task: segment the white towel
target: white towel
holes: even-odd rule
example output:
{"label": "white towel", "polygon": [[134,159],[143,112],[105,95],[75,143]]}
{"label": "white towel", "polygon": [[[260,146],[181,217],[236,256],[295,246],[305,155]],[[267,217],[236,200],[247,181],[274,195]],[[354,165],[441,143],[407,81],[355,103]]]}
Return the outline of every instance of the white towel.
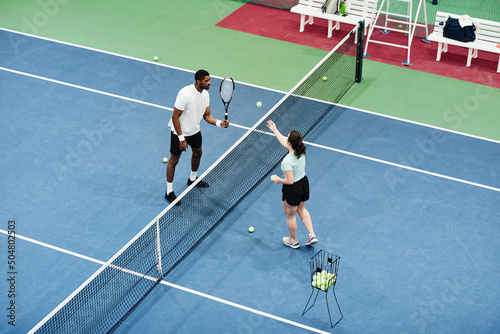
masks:
{"label": "white towel", "polygon": [[469,15],[462,15],[459,19],[459,23],[461,27],[462,28],[466,26],[470,26],[474,23]]}

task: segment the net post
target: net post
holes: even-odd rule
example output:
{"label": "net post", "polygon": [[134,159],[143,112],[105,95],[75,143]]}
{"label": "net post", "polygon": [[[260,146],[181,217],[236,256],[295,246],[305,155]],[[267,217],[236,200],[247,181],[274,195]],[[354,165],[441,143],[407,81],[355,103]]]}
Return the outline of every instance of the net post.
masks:
{"label": "net post", "polygon": [[155,237],[156,235],[155,242],[155,248],[156,266],[159,276],[159,278],[163,277],[162,262],[161,249],[160,236],[159,219],[156,219],[155,226],[156,230]]}
{"label": "net post", "polygon": [[365,24],[364,20],[358,22],[357,39],[356,66],[355,82],[360,83],[362,79],[362,73],[363,55],[364,33]]}

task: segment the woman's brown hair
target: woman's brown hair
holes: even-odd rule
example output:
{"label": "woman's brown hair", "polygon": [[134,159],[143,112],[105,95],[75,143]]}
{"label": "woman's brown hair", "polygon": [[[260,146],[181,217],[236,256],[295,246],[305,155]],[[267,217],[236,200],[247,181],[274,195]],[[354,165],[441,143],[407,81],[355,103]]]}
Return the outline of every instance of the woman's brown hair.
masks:
{"label": "woman's brown hair", "polygon": [[292,130],[289,135],[288,137],[288,141],[289,141],[296,156],[298,159],[303,154],[305,154],[306,148],[302,140],[303,140],[302,136],[300,132],[296,130]]}

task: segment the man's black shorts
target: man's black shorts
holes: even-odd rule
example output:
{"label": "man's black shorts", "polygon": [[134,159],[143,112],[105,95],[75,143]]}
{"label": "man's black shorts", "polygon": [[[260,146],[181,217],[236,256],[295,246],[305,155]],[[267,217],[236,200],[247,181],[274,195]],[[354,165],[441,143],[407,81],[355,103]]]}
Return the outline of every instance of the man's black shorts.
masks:
{"label": "man's black shorts", "polygon": [[307,176],[304,176],[303,178],[296,182],[290,185],[283,185],[282,192],[282,200],[287,202],[290,206],[298,206],[302,202],[306,202],[309,198],[309,184]]}
{"label": "man's black shorts", "polygon": [[[185,136],[185,139],[188,145],[192,148],[201,148],[202,146],[202,137],[201,132],[197,132],[197,133],[191,136]],[[171,133],[171,144],[170,153],[177,156],[180,156],[182,152],[179,148],[179,140],[177,134],[176,136],[172,130]]]}

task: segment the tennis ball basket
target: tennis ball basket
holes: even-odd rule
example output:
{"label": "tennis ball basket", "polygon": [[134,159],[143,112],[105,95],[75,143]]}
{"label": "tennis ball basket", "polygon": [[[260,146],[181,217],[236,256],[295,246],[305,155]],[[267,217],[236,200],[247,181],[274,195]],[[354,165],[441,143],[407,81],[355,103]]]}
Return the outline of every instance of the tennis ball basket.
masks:
{"label": "tennis ball basket", "polygon": [[[330,253],[320,249],[309,261],[310,265],[310,279],[312,290],[311,294],[302,314],[303,315],[314,306],[319,292],[324,292],[325,294],[326,303],[331,327],[335,327],[342,319],[343,315],[334,291],[337,280],[338,269],[340,260],[339,256]],[[331,318],[328,301],[328,292],[331,290],[334,297],[341,316],[339,320],[334,325]],[[312,303],[311,301],[314,294],[316,294]]]}

